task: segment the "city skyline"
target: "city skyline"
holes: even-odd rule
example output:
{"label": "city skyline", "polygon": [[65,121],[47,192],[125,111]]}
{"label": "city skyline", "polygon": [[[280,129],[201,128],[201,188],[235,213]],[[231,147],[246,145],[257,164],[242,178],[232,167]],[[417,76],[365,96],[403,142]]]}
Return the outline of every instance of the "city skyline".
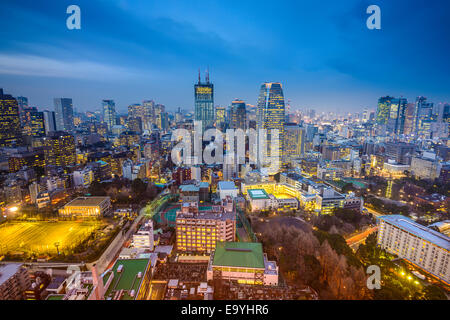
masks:
{"label": "city skyline", "polygon": [[[418,1],[401,1],[394,4],[382,1],[378,4],[382,12],[382,30],[368,30],[365,26],[367,4],[355,1],[340,5],[329,2],[320,7],[286,2],[279,4],[280,13],[271,16],[271,26],[264,25],[269,13],[265,4],[259,7],[253,3],[239,4],[214,4],[198,13],[201,3],[196,2],[189,6],[166,4],[141,4],[130,7],[127,2],[89,3],[82,1],[78,3],[81,9],[81,30],[67,30],[65,23],[65,4],[39,5],[29,3],[24,10],[22,2],[8,2],[4,4],[8,16],[1,20],[2,29],[15,31],[4,33],[0,53],[0,85],[13,96],[27,96],[31,105],[43,110],[50,107],[54,97],[72,97],[76,111],[99,110],[103,99],[115,99],[118,112],[124,112],[128,105],[141,102],[134,99],[152,99],[166,105],[167,110],[194,109],[191,85],[195,82],[198,67],[204,72],[208,65],[215,88],[215,105],[228,106],[236,97],[250,104],[256,104],[259,83],[275,81],[283,83],[286,99],[291,101],[291,109],[312,108],[325,112],[339,109],[345,112],[357,112],[366,108],[375,109],[378,96],[404,96],[411,102],[418,96],[426,96],[435,103],[450,101],[448,90],[449,76],[449,63],[445,57],[450,45],[442,39],[449,38],[443,20],[446,4],[422,4]],[[386,45],[413,49],[416,39],[426,38],[426,50],[386,50]],[[105,24],[95,21],[97,16],[114,23]],[[215,23],[219,14],[222,20],[234,23]],[[399,14],[410,17],[404,21],[397,19]],[[421,24],[412,23],[420,18]]]}

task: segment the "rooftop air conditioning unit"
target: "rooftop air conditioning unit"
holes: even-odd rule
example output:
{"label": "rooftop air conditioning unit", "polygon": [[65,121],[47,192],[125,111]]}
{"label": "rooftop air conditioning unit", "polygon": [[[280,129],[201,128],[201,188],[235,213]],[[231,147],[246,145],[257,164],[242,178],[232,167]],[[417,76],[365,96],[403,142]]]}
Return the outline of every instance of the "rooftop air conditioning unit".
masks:
{"label": "rooftop air conditioning unit", "polygon": [[122,272],[123,268],[123,265],[119,265],[118,269],[117,270],[118,273]]}

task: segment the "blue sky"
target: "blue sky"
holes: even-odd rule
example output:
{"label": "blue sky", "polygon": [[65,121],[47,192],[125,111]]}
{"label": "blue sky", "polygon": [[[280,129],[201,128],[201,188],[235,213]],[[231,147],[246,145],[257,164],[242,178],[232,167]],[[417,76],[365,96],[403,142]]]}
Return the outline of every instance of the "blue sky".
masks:
{"label": "blue sky", "polygon": [[[248,103],[255,104],[261,82],[278,81],[283,83],[286,100],[291,99],[291,108],[315,108],[321,111],[358,111],[366,107],[375,108],[377,97],[384,95],[404,96],[411,100],[421,94],[436,102],[450,101],[450,1],[393,0],[385,1],[328,0],[316,1],[233,1],[195,1],[108,0],[104,1],[39,1],[3,0],[0,15],[0,85],[10,94],[28,96],[31,105],[51,109],[53,97],[72,97],[78,111],[100,109],[101,99],[115,99],[118,110],[123,112],[129,104],[151,99],[166,105],[169,110],[193,108],[193,85],[197,78],[198,67],[204,72],[209,65],[211,79],[215,85],[215,105],[229,105],[233,98],[243,99]],[[66,25],[66,7],[72,3],[81,7],[81,30],[67,30]],[[366,9],[371,3],[381,7],[381,30],[367,30],[366,25]]]}

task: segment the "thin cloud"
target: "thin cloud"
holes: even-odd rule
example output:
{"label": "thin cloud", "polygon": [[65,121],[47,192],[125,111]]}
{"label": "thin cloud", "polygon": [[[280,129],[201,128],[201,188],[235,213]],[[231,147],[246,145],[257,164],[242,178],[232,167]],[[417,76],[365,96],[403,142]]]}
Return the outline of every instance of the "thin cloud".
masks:
{"label": "thin cloud", "polygon": [[16,55],[0,54],[0,74],[59,78],[91,80],[110,80],[119,78],[129,78],[139,76],[135,71],[125,68],[107,65],[89,61],[66,61],[30,55]]}

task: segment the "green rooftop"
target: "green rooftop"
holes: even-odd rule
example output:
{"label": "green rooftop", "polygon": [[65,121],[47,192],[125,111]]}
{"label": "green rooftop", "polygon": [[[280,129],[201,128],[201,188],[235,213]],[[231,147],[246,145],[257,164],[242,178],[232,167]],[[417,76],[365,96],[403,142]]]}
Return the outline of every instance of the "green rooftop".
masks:
{"label": "green rooftop", "polygon": [[264,189],[250,189],[247,191],[250,197],[255,200],[256,199],[268,199],[269,197],[267,193]]}
{"label": "green rooftop", "polygon": [[226,266],[246,268],[260,268],[264,269],[264,257],[261,243],[241,242],[217,242],[214,254],[213,262],[213,266]]}
{"label": "green rooftop", "polygon": [[[114,276],[107,290],[105,295],[105,299],[110,298],[114,298],[115,293],[120,290],[125,290],[121,300],[133,300],[137,297],[140,286],[145,276],[147,270],[150,266],[150,259],[124,259],[122,260],[117,260],[112,269]],[[111,271],[104,275],[103,280],[105,284],[107,280],[111,275]],[[136,292],[133,298],[130,294],[133,289]],[[121,272],[118,272],[119,265],[123,265]],[[138,279],[138,274],[140,272],[142,273],[142,277]]]}

